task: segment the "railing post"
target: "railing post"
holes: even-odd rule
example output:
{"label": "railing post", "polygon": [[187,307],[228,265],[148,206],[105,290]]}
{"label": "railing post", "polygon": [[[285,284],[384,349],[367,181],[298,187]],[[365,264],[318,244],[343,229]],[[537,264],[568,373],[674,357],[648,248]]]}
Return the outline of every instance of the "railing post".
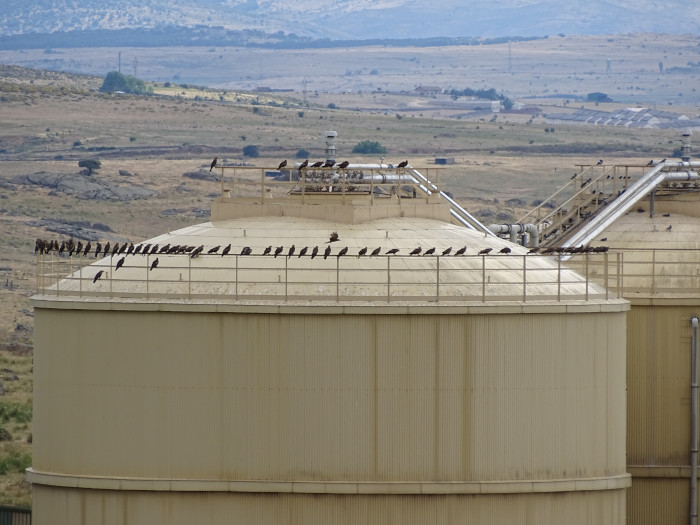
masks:
{"label": "railing post", "polygon": [[339,302],[339,280],[340,282],[339,276],[339,272],[340,258],[338,255],[336,258],[336,301]]}
{"label": "railing post", "polygon": [[485,260],[485,255],[481,255],[482,261],[482,302],[486,302],[486,281]]}
{"label": "railing post", "polygon": [[188,299],[191,299],[191,293],[192,273],[192,258],[188,253]]}
{"label": "railing post", "polygon": [[238,300],[238,285],[239,259],[239,255],[235,255],[235,275],[234,273],[235,279],[235,296],[237,302]]}
{"label": "railing post", "polygon": [[604,264],[604,279],[605,295],[605,299],[608,300],[609,296],[609,285],[608,262],[608,256],[607,252],[603,252]]}
{"label": "railing post", "polygon": [[150,282],[149,276],[150,272],[149,267],[150,269],[150,254],[148,254],[146,260],[145,270],[146,276],[146,298],[148,298],[150,292],[149,288]]}
{"label": "railing post", "polygon": [[585,300],[588,301],[589,299],[589,285],[590,281],[589,270],[589,253],[585,253]]}
{"label": "railing post", "polygon": [[289,257],[283,256],[285,261],[285,282],[284,286],[285,292],[285,302],[288,301],[288,263]]}
{"label": "railing post", "polygon": [[561,301],[561,256],[558,256],[557,259],[558,263],[558,267],[557,269],[558,273],[557,280],[557,301]]}
{"label": "railing post", "polygon": [[526,302],[527,298],[526,292],[527,276],[526,263],[527,265],[527,255],[523,255],[523,302]]}
{"label": "railing post", "polygon": [[652,249],[652,263],[651,284],[651,294],[653,295],[655,292],[655,273],[656,253],[656,249]]}
{"label": "railing post", "polygon": [[391,257],[388,255],[386,255],[387,265],[387,302],[390,302],[391,298],[391,282],[390,263]]}
{"label": "railing post", "polygon": [[436,301],[439,302],[440,298],[440,256],[437,256],[436,259]]}

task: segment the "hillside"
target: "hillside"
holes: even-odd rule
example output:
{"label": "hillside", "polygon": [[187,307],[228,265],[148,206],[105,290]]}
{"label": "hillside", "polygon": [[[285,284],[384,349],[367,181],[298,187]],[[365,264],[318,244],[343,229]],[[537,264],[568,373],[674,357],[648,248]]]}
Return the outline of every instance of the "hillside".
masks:
{"label": "hillside", "polygon": [[255,30],[270,34],[279,32],[313,38],[348,39],[387,38],[473,37],[524,36],[564,34],[606,34],[640,32],[694,33],[700,21],[700,5],[679,0],[623,0],[613,3],[603,0],[592,0],[588,2],[557,2],[553,0],[494,0],[467,4],[459,0],[443,0],[436,9],[435,3],[423,0],[337,0],[329,2],[318,0],[200,0],[183,3],[172,0],[85,0],[78,2],[67,0],[5,0],[0,6],[0,34],[5,36],[75,31],[190,27],[219,27],[232,30]]}

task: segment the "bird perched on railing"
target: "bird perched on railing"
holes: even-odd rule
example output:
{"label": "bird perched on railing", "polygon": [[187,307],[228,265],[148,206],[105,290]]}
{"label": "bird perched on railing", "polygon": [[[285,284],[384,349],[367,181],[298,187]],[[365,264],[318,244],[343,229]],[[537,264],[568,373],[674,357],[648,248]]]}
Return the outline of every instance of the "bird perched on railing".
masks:
{"label": "bird perched on railing", "polygon": [[117,262],[115,269],[115,271],[122,267],[124,265],[126,257],[124,256],[125,257],[121,257]]}
{"label": "bird perched on railing", "polygon": [[267,246],[263,252],[263,255],[269,255],[271,253],[272,247],[273,246]]}
{"label": "bird perched on railing", "polygon": [[283,246],[280,246],[275,249],[274,255],[275,259],[279,254],[281,254],[283,250]]}
{"label": "bird perched on railing", "polygon": [[223,250],[221,255],[222,257],[226,255],[230,252],[231,248],[231,244],[228,244]]}
{"label": "bird perched on railing", "polygon": [[403,168],[407,167],[408,163],[408,160],[405,160],[401,162],[396,166],[399,168]]}
{"label": "bird perched on railing", "polygon": [[381,247],[379,247],[377,248],[371,252],[370,257],[377,256],[379,255],[381,251]]}
{"label": "bird perched on railing", "polygon": [[341,249],[337,255],[337,258],[339,258],[342,256],[346,255],[348,251],[348,247],[344,247],[346,248]]}
{"label": "bird perched on railing", "polygon": [[288,251],[287,258],[291,258],[291,257],[295,252],[295,245],[292,245],[289,249]]}
{"label": "bird perched on railing", "polygon": [[150,267],[149,271],[151,271],[157,267],[159,263],[159,259],[157,258],[155,259],[154,259]]}
{"label": "bird perched on railing", "polygon": [[421,247],[417,247],[409,253],[410,256],[414,255],[418,255],[421,253],[422,249]]}
{"label": "bird perched on railing", "polygon": [[313,168],[317,168],[321,167],[324,163],[323,161],[318,161],[314,163],[309,167]]}
{"label": "bird perched on railing", "polygon": [[435,253],[436,249],[435,247],[428,249],[423,255],[423,256],[432,255]]}
{"label": "bird perched on railing", "polygon": [[190,257],[193,258],[198,256],[204,249],[204,245],[200,245],[200,246],[196,248],[191,252]]}
{"label": "bird perched on railing", "polygon": [[306,159],[300,165],[298,169],[301,170],[307,167],[310,160]]}
{"label": "bird perched on railing", "polygon": [[220,245],[218,245],[208,250],[207,254],[216,254],[220,248]]}
{"label": "bird perched on railing", "polygon": [[277,170],[281,170],[283,168],[287,166],[287,160],[285,159],[278,165]]}
{"label": "bird perched on railing", "polygon": [[311,258],[312,259],[316,257],[318,253],[318,246],[315,246],[312,251]]}
{"label": "bird perched on railing", "polygon": [[218,157],[215,157],[211,163],[210,166],[210,173],[216,165],[218,161]]}
{"label": "bird perched on railing", "polygon": [[400,249],[394,248],[392,249],[391,249],[386,252],[388,256],[389,255],[393,255],[398,253]]}
{"label": "bird perched on railing", "polygon": [[465,254],[467,250],[467,248],[465,245],[464,247],[456,251],[454,255],[457,256],[459,256]]}
{"label": "bird perched on railing", "polygon": [[348,160],[344,161],[337,166],[340,169],[346,169],[349,165],[350,164]]}
{"label": "bird perched on railing", "polygon": [[508,247],[503,247],[500,251],[499,249],[499,253],[505,254],[509,254],[511,253],[511,249]]}
{"label": "bird perched on railing", "polygon": [[298,255],[298,258],[300,258],[305,255],[306,255],[307,251],[308,251],[308,247],[305,247],[301,249]]}
{"label": "bird perched on railing", "polygon": [[324,255],[324,261],[331,253],[331,247],[329,246],[325,248]]}
{"label": "bird perched on railing", "polygon": [[492,248],[485,248],[478,252],[478,255],[485,255],[489,254],[492,250]]}
{"label": "bird perched on railing", "polygon": [[441,255],[444,256],[446,256],[450,254],[452,249],[452,247],[449,247],[443,251]]}
{"label": "bird perched on railing", "polygon": [[99,270],[95,275],[93,279],[93,283],[94,283],[101,278],[104,273],[104,271],[103,270]]}

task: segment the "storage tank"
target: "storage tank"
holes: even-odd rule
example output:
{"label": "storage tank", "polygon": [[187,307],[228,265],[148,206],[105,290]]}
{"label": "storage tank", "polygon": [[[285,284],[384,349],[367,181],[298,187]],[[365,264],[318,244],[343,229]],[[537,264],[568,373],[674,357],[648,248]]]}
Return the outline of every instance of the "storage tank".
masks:
{"label": "storage tank", "polygon": [[357,185],[336,191],[317,185],[299,193],[299,180],[290,180],[285,197],[269,190],[263,175],[259,195],[243,197],[226,187],[212,207],[212,221],[149,239],[149,255],[114,256],[84,265],[81,259],[40,258],[35,297],[35,371],[33,464],[26,474],[33,485],[34,524],[271,524],[424,524],[626,523],[625,492],[630,483],[625,460],[625,355],[627,302],[555,261],[473,229],[452,224],[449,204],[435,193]]}

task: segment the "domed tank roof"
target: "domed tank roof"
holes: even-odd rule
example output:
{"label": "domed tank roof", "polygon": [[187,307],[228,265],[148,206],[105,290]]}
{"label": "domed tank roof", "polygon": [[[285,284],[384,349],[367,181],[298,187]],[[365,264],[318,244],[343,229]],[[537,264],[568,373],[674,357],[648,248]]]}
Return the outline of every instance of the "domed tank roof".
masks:
{"label": "domed tank roof", "polygon": [[197,299],[223,301],[427,301],[480,301],[590,300],[607,298],[606,291],[553,259],[528,253],[527,249],[492,236],[439,220],[420,217],[389,217],[356,224],[287,216],[239,218],[203,223],[158,236],[142,243],[142,252],[148,246],[149,255],[118,255],[105,257],[76,271],[45,291],[52,294],[117,299],[136,298],[178,300]]}

